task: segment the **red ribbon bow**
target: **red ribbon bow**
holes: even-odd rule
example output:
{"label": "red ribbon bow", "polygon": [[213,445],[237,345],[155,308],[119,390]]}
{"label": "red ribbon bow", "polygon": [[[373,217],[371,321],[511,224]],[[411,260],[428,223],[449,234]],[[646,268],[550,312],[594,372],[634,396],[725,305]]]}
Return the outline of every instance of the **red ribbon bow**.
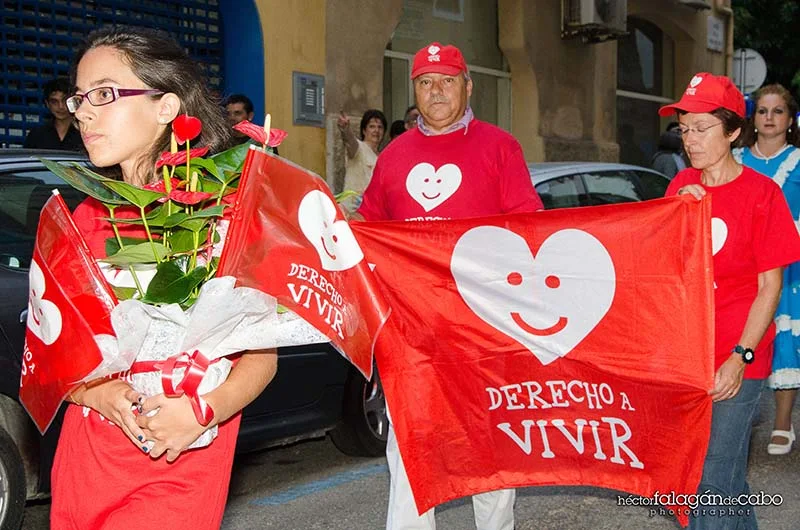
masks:
{"label": "red ribbon bow", "polygon": [[[131,374],[160,370],[162,385],[166,397],[179,397],[185,394],[189,399],[198,423],[203,426],[207,426],[214,417],[214,411],[204,398],[198,394],[198,388],[211,362],[208,358],[203,355],[198,349],[191,354],[184,352],[170,357],[163,361],[143,361],[135,362],[130,371]],[[173,381],[175,369],[186,368],[182,378],[176,385]]]}

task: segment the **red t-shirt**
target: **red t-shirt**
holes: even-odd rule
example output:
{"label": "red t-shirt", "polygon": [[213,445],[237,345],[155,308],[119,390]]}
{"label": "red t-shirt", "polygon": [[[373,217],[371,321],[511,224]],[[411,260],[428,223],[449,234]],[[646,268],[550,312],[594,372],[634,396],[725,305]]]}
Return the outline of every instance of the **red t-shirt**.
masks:
{"label": "red t-shirt", "polygon": [[[712,198],[712,219],[714,279],[715,283],[715,370],[730,357],[733,348],[739,343],[751,306],[757,295],[759,273],[787,265],[800,259],[800,238],[782,191],[771,179],[744,166],[741,175],[729,183],[711,187],[702,185]],[[755,350],[755,361],[745,369],[744,377],[750,379],[764,379],[770,374],[772,355],[772,344],[775,334],[774,322],[769,327]],[[667,188],[666,196],[675,195],[680,187],[690,184],[701,184],[701,170],[689,168],[678,173]]]}
{"label": "red t-shirt", "polygon": [[519,144],[511,135],[495,126],[473,119],[466,128],[442,135],[426,136],[416,128],[394,139],[379,156],[369,185],[365,191],[362,203],[358,211],[366,220],[429,220],[485,216],[508,213],[531,212],[544,208],[534,188]]}
{"label": "red t-shirt", "polygon": [[[161,528],[195,530],[218,529],[223,517],[240,418],[240,413],[219,426],[218,436],[208,447],[184,452],[174,463],[168,464],[164,455],[156,461],[133,445],[120,429],[91,409],[69,404],[62,429],[52,471],[51,527],[55,529],[81,530],[107,528]],[[78,207],[73,216],[78,227],[96,257],[104,257],[105,238],[113,236],[110,225],[98,217],[108,217],[108,211],[96,201],[89,199]],[[143,230],[135,226],[122,229],[123,234],[132,237],[144,237]],[[139,216],[134,212],[122,213],[119,208],[115,214],[119,217]]]}

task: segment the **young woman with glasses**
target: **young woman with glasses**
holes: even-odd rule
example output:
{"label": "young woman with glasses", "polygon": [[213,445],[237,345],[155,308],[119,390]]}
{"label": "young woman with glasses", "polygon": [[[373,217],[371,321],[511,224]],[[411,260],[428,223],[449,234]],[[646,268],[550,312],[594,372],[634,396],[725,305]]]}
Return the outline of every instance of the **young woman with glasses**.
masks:
{"label": "young woman with glasses", "polygon": [[[218,529],[223,516],[241,409],[258,396],[275,374],[277,363],[275,350],[242,353],[225,383],[203,396],[215,413],[209,426],[199,425],[187,396],[168,398],[162,394],[144,399],[123,379],[107,379],[81,386],[71,394],[53,466],[51,526],[58,529],[147,528],[154,524],[171,529]],[[92,163],[100,168],[115,169],[126,183],[141,186],[156,180],[155,163],[160,153],[169,150],[170,124],[176,116],[186,113],[201,119],[204,129],[193,145],[219,151],[231,143],[231,134],[219,106],[211,97],[197,66],[174,40],[158,32],[144,29],[117,28],[93,32],[76,56],[71,78],[77,92],[68,99],[69,108],[74,114]],[[111,234],[104,206],[89,198],[76,209],[74,219],[96,256],[104,256],[104,239]],[[189,451],[185,450],[205,429],[219,425],[218,435],[209,446]],[[133,414],[136,407],[156,414]]]}

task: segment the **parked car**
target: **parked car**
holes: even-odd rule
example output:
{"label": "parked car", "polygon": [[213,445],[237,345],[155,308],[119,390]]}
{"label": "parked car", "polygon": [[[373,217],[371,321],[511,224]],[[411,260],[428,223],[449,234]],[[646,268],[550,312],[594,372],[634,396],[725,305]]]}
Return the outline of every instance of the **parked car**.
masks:
{"label": "parked car", "polygon": [[640,201],[663,197],[670,180],[665,175],[648,168],[624,164],[584,162],[554,162],[552,163],[529,163],[528,168],[535,187],[546,209],[610,204]]}
{"label": "parked car", "polygon": [[[0,530],[17,530],[21,523],[25,500],[45,496],[49,493],[51,465],[64,410],[44,435],[40,435],[18,400],[21,360],[27,317],[28,275],[40,210],[54,188],[58,188],[68,205],[73,208],[85,198],[46,169],[36,157],[89,164],[85,156],[72,152],[0,149]],[[311,344],[279,349],[279,371],[267,389],[244,410],[237,449],[241,453],[311,437],[329,435],[340,450],[351,455],[378,456],[385,452],[387,422],[385,402],[379,378],[367,381],[339,354],[328,344]]]}

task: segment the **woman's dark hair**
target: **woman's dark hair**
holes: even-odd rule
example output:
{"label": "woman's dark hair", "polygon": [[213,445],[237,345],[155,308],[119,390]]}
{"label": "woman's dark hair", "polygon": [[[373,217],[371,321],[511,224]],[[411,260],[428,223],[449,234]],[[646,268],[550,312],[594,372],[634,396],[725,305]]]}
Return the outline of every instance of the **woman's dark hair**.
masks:
{"label": "woman's dark hair", "polygon": [[797,126],[796,118],[799,108],[794,98],[789,90],[779,84],[772,84],[760,88],[753,96],[753,100],[756,108],[752,117],[748,119],[738,145],[750,147],[754,145],[757,139],[757,133],[754,120],[757,111],[759,100],[766,95],[777,95],[785,102],[790,119],[790,126],[786,132],[786,142],[793,146],[800,147],[800,133]]}
{"label": "woman's dark hair", "polygon": [[[743,127],[745,123],[745,119],[734,112],[728,109],[720,107],[708,113],[722,121],[724,134],[728,137],[738,129]],[[686,111],[678,110],[677,115],[681,116],[688,113]],[[738,140],[734,143],[738,143]]]}
{"label": "woman's dark hair", "polygon": [[[148,87],[177,95],[181,102],[181,112],[199,118],[203,125],[201,135],[191,143],[194,147],[209,146],[212,151],[218,152],[232,146],[232,132],[222,113],[218,102],[212,97],[204,75],[196,63],[173,38],[163,31],[138,27],[115,26],[100,29],[90,33],[75,55],[70,74],[71,85],[75,86],[77,67],[80,61],[89,50],[105,46],[117,50],[136,76]],[[138,164],[139,168],[148,167],[148,180],[152,178],[154,165],[162,152],[169,150],[171,128],[167,127],[161,136],[156,140],[148,153]],[[156,99],[162,96],[149,96]]]}
{"label": "woman's dark hair", "polygon": [[390,139],[393,139],[406,131],[405,126],[405,122],[402,120],[396,120],[392,122],[389,133],[390,135]]}
{"label": "woman's dark hair", "polygon": [[719,119],[723,124],[723,128],[726,136],[730,136],[732,134],[738,129],[743,128],[745,123],[745,119],[734,112],[726,108],[720,107],[710,112],[710,114]]}
{"label": "woman's dark hair", "polygon": [[383,126],[385,131],[387,127],[387,120],[383,112],[379,110],[375,109],[368,109],[363,115],[360,124],[360,139],[363,140],[364,138],[364,132],[367,126],[371,120],[375,118],[379,119]]}

